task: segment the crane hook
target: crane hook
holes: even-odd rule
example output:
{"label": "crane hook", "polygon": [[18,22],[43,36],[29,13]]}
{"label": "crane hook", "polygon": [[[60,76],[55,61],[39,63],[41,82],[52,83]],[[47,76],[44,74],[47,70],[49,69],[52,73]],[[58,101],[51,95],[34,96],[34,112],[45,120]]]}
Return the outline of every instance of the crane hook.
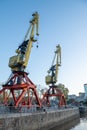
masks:
{"label": "crane hook", "polygon": [[38,40],[37,43],[36,48],[38,48]]}

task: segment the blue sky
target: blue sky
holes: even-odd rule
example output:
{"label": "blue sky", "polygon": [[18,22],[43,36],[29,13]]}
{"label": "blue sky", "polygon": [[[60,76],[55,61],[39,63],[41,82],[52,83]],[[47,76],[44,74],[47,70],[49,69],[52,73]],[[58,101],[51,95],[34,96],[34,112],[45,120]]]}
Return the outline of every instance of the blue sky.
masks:
{"label": "blue sky", "polygon": [[40,34],[38,40],[39,48],[37,49],[35,44],[32,48],[28,66],[27,65],[27,70],[29,73],[29,77],[35,84],[39,85],[39,84],[44,87],[46,87],[45,80],[45,76],[47,75],[47,71],[51,65],[53,58],[55,49],[57,44],[60,44],[62,49],[62,65],[59,69],[58,79],[58,83],[62,83],[68,88],[70,92],[69,94],[77,94],[80,92],[84,92],[83,84],[87,82],[87,1],[85,0],[48,0],[50,1],[44,0],[43,1],[37,0],[0,0],[0,43],[1,47],[0,52],[0,74],[1,72],[0,79],[0,83],[5,82],[8,78],[11,72],[10,68],[8,66],[9,58],[14,55],[15,55],[15,51],[20,43],[23,41],[24,37],[29,26],[29,21],[30,21],[32,17],[32,13],[36,12],[37,10],[40,16],[39,33]]}

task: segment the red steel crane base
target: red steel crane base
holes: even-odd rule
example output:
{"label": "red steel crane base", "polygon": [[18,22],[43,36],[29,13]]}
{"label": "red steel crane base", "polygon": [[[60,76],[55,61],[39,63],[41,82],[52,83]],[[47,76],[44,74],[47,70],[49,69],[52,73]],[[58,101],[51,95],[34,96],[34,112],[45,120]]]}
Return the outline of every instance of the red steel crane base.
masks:
{"label": "red steel crane base", "polygon": [[[0,94],[6,92],[4,91],[9,90],[12,96],[12,98],[14,102],[14,106],[17,107],[21,104],[23,106],[27,106],[29,108],[36,103],[40,108],[41,106],[41,105],[38,95],[36,91],[36,87],[32,81],[28,78],[28,73],[24,72],[20,72],[20,71],[18,72],[14,72],[12,76],[10,78],[5,85],[1,86],[4,87],[0,90]],[[5,96],[4,96],[4,102],[6,105],[7,101],[7,97]],[[20,90],[20,94],[18,96],[15,92],[16,89],[16,91]]]}
{"label": "red steel crane base", "polygon": [[54,86],[50,86],[48,90],[47,90],[43,96],[42,103],[43,104],[49,106],[50,106],[50,102],[49,97],[55,97],[53,96],[58,97],[59,101],[58,106],[60,107],[65,106],[66,108],[66,101],[64,95],[61,91],[62,90],[58,89],[54,84]]}

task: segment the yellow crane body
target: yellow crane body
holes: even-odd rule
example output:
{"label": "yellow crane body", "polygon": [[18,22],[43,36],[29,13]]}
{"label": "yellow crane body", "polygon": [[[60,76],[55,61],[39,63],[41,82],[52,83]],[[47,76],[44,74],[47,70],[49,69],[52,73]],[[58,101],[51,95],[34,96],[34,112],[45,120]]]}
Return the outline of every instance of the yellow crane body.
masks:
{"label": "yellow crane body", "polygon": [[[38,41],[34,39],[34,32],[36,28],[36,35],[38,36],[39,35],[38,32],[38,28],[39,16],[37,12],[31,16],[33,16],[33,18],[30,22],[30,26],[26,34],[23,42],[18,48],[16,51],[17,54],[14,56],[10,57],[9,62],[9,66],[12,70],[13,71],[24,71],[24,70],[27,66],[31,51],[32,45],[32,43]],[[29,34],[29,39],[28,37]]]}
{"label": "yellow crane body", "polygon": [[[48,75],[45,77],[45,81],[47,85],[51,84],[55,84],[57,82],[58,72],[58,67],[61,66],[61,48],[59,44],[57,47],[56,45],[56,49],[54,57],[52,63],[51,67],[48,71]],[[56,62],[54,65],[55,60],[56,58]]]}

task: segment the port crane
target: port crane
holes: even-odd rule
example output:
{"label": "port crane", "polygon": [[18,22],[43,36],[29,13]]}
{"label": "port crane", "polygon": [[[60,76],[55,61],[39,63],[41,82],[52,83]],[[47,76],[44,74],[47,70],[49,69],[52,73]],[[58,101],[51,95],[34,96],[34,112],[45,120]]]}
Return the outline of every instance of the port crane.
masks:
{"label": "port crane", "polygon": [[43,97],[43,101],[47,102],[46,103],[46,105],[50,106],[50,102],[49,98],[53,96],[54,96],[58,97],[59,101],[59,105],[58,103],[59,106],[66,105],[66,103],[64,95],[61,91],[60,88],[59,90],[57,86],[59,85],[56,85],[58,77],[58,70],[61,65],[61,46],[58,44],[56,47],[56,49],[52,63],[52,64],[49,70],[48,69],[48,74],[45,78],[45,81],[48,86],[49,84],[49,89],[44,93]]}
{"label": "port crane", "polygon": [[[30,26],[25,36],[24,40],[18,47],[16,51],[16,55],[11,57],[10,57],[8,66],[11,68],[12,73],[9,78],[7,82],[1,87],[3,87],[1,91],[0,89],[0,95],[2,92],[6,92],[4,91],[9,90],[13,98],[14,104],[14,106],[18,107],[20,103],[23,107],[23,105],[29,106],[27,107],[29,108],[34,104],[36,103],[40,108],[41,106],[41,105],[36,89],[36,85],[29,79],[28,74],[25,70],[28,64],[29,59],[32,47],[32,44],[38,40],[34,39],[36,38],[34,37],[39,35],[38,31],[39,21],[39,16],[38,12],[36,12],[32,14],[32,18],[33,17],[31,21],[30,22]],[[8,98],[4,94],[4,102],[6,103]],[[16,91],[19,91],[19,94],[16,94]],[[32,100],[36,99],[35,100],[35,101]]]}

